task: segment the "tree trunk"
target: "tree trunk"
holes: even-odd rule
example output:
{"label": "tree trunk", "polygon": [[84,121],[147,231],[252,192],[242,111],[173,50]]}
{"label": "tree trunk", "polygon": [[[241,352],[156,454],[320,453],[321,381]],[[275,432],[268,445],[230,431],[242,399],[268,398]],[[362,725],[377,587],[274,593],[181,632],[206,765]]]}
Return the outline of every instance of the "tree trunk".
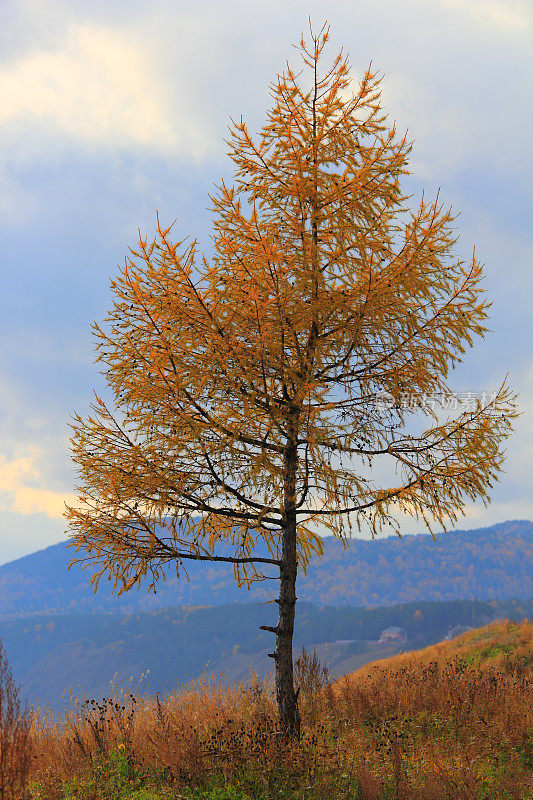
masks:
{"label": "tree trunk", "polygon": [[[292,649],[293,641],[296,595],[297,559],[296,536],[296,477],[298,462],[297,448],[292,442],[285,452],[285,468],[284,515],[282,537],[282,554],[280,571],[279,616],[276,629],[275,673],[276,696],[282,733],[288,739],[300,739],[300,719],[297,700],[297,694],[294,689],[293,674],[293,654]],[[295,432],[298,420],[292,419],[291,434]]]}
{"label": "tree trunk", "polygon": [[275,667],[275,677],[276,695],[281,729],[286,738],[300,738],[300,721],[296,694],[293,681],[293,652],[292,648],[294,625],[296,596],[295,592],[297,568],[296,559],[296,527],[294,514],[294,521],[288,520],[287,528],[283,532],[283,555],[280,573],[279,614],[276,636]]}

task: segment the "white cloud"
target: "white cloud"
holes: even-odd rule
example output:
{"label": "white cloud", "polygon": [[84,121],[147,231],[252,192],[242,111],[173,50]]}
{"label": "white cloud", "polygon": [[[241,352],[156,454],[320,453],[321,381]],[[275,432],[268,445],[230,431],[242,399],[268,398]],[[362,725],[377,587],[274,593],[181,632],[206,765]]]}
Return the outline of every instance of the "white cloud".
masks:
{"label": "white cloud", "polygon": [[[46,148],[48,157],[61,146],[61,135],[86,146],[149,147],[164,153],[197,158],[222,155],[230,115],[237,119],[241,112],[252,125],[264,119],[268,83],[283,66],[287,55],[294,66],[300,59],[289,46],[307,26],[307,15],[310,11],[316,27],[325,16],[331,16],[332,42],[328,59],[341,43],[360,67],[367,64],[367,52],[377,68],[385,70],[384,101],[403,129],[408,125],[415,138],[414,163],[424,171],[419,177],[435,177],[442,165],[455,167],[486,156],[501,168],[502,160],[522,166],[526,146],[504,146],[509,127],[526,132],[529,113],[519,101],[527,90],[527,39],[507,36],[508,32],[529,33],[533,14],[526,3],[489,0],[413,0],[400,4],[385,0],[362,1],[355,20],[353,4],[341,3],[331,11],[322,0],[313,0],[307,9],[302,4],[270,3],[267,9],[233,0],[224,5],[203,4],[171,10],[165,2],[156,2],[146,9],[85,10],[83,14],[56,0],[46,14],[25,11],[16,30],[22,45],[0,69],[1,119],[13,153],[22,149],[36,159]],[[45,43],[36,49],[36,26]],[[68,20],[77,17],[87,21],[68,27]],[[514,69],[518,57],[525,67]],[[120,13],[127,22],[118,27]],[[495,73],[494,63],[503,67]]]}
{"label": "white cloud", "polygon": [[[501,32],[525,32],[531,28],[532,18],[531,9],[525,2],[503,2],[496,0],[437,0],[440,5],[458,11],[472,19],[475,23],[497,28]],[[428,4],[435,5],[435,0],[422,0]]]}
{"label": "white cloud", "polygon": [[23,486],[16,489],[14,495],[10,510],[15,513],[26,515],[37,513],[41,513],[51,518],[61,518],[63,515],[65,502],[73,502],[75,499],[75,495],[67,495],[49,490]]}
{"label": "white cloud", "polygon": [[5,456],[0,456],[0,493],[15,493],[22,483],[31,480],[35,480],[38,476],[38,470],[36,469],[35,462],[38,452],[35,448],[30,448],[30,452],[25,456],[16,458],[12,461],[8,461]]}
{"label": "white cloud", "polygon": [[4,456],[0,454],[0,512],[5,513],[11,513],[23,515],[42,514],[51,519],[60,519],[63,515],[65,501],[73,503],[75,495],[56,491],[35,484],[41,483],[41,474],[38,467],[41,451],[34,447],[29,447],[25,455],[9,460]]}
{"label": "white cloud", "polygon": [[162,94],[153,68],[141,41],[104,25],[71,26],[62,46],[51,49],[35,50],[4,65],[0,73],[0,122],[14,130],[18,124],[36,123],[89,144],[154,145],[165,148],[176,144],[176,137],[169,119],[166,99]]}

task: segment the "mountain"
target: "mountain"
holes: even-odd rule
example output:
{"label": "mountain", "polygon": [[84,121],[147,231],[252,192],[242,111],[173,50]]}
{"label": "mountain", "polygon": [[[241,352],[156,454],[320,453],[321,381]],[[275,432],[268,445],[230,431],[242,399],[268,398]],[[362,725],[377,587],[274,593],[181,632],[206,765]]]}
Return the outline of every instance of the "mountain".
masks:
{"label": "mountain", "polygon": [[[225,677],[228,681],[247,680],[252,666],[260,677],[272,666],[267,654],[272,644],[272,635],[259,630],[259,625],[273,623],[276,610],[272,605],[246,603],[197,608],[181,607],[124,615],[109,613],[17,616],[0,621],[0,633],[16,682],[20,683],[23,698],[37,705],[49,704],[55,713],[68,705],[71,690],[78,697],[82,689],[87,697],[109,697],[113,677],[117,687],[130,687],[136,694],[171,691],[180,682],[198,679],[204,672]],[[486,602],[475,600],[457,600],[446,602],[413,603],[370,609],[321,607],[305,602],[298,602],[295,633],[295,654],[303,647],[316,650],[322,662],[328,663],[334,678],[351,671],[370,661],[437,642],[460,629],[475,627],[503,617],[518,620],[532,616],[532,601]]]}
{"label": "mountain", "polygon": [[[494,599],[529,598],[533,596],[533,523],[529,521],[513,521],[482,529],[436,534],[436,541],[426,534],[372,540],[353,539],[345,550],[341,541],[332,537],[324,538],[324,557],[312,561],[307,574],[299,576],[298,593],[300,600],[331,606],[386,606],[423,600]],[[75,552],[64,543],[60,543],[0,567],[0,617],[34,613],[80,613],[109,612],[131,613],[181,605],[215,605],[266,600],[275,588],[275,581],[258,582],[251,590],[239,589],[235,583],[231,565],[191,562],[187,567],[189,582],[183,576],[178,580],[169,567],[166,581],[159,584],[156,594],[146,592],[146,584],[119,597],[112,596],[109,582],[102,580],[96,595],[89,586],[90,574],[77,565],[68,572],[67,565]]]}

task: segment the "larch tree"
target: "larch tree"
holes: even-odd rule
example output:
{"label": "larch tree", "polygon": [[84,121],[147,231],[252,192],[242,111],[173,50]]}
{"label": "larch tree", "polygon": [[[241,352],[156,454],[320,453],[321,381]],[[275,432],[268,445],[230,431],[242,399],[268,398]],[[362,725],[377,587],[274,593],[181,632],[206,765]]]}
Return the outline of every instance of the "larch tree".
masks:
{"label": "larch tree", "polygon": [[[297,75],[289,66],[272,86],[273,106],[257,139],[242,121],[231,124],[228,153],[236,166],[233,186],[221,185],[213,196],[214,254],[197,265],[198,241],[173,241],[170,228],[159,224],[152,240],[141,237],[111,286],[114,304],[102,327],[95,324],[96,348],[114,403],[96,396],[89,417],[73,416],[71,446],[79,476],[78,503],[67,508],[72,546],[85,554],[72,560],[95,567],[91,579],[95,589],[104,573],[121,593],[143,583],[153,590],[170,561],[181,576],[190,560],[232,563],[236,580],[245,585],[273,574],[279,579],[278,624],[261,626],[275,635],[275,682],[281,732],[297,738],[300,726],[292,656],[297,573],[323,552],[317,524],[346,542],[355,527],[370,526],[373,537],[385,527],[400,534],[399,516],[406,513],[423,522],[431,533],[455,522],[466,501],[488,503],[488,491],[502,466],[503,444],[516,414],[513,396],[504,381],[495,398],[443,419],[427,398],[450,395],[447,376],[477,336],[484,336],[488,304],[481,289],[482,267],[474,255],[468,263],[453,256],[453,215],[436,200],[411,207],[400,186],[412,145],[388,126],[380,101],[380,77],[369,69],[351,94],[348,60],[340,53],[323,73],[319,67],[329,31],[326,27],[298,47],[304,65]],[[395,466],[394,479],[383,486],[376,476],[382,462]],[[411,415],[427,423],[408,431]],[[409,391],[409,408],[401,398]]]}

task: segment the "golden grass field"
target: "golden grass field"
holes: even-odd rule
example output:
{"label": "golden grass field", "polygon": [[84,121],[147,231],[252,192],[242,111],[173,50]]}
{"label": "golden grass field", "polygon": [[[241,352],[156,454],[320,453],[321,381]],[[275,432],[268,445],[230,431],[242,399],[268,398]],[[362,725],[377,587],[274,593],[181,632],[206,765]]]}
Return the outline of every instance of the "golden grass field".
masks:
{"label": "golden grass field", "polygon": [[123,691],[100,703],[89,699],[78,702],[59,722],[43,709],[34,714],[31,732],[32,759],[26,795],[34,800],[160,800],[174,798],[201,800],[422,800],[518,800],[533,798],[533,712],[532,707],[533,623],[500,621],[423,650],[405,653],[368,664],[332,684],[318,661],[306,655],[298,668],[303,739],[288,748],[277,733],[271,678],[260,681],[254,675],[247,685],[229,686],[212,678],[184,686],[170,697],[139,700]]}

